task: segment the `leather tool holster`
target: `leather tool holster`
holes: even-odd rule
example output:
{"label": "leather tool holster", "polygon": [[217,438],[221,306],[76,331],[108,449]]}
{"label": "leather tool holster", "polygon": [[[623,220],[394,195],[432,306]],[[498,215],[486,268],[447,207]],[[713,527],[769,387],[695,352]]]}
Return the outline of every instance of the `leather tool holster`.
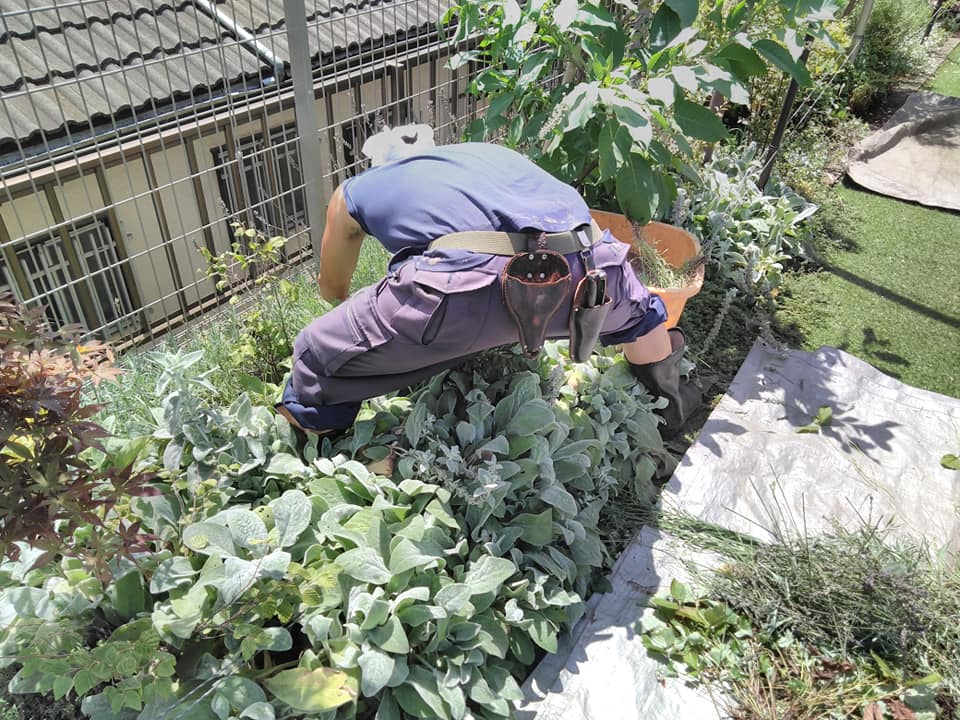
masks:
{"label": "leather tool holster", "polygon": [[601,272],[593,271],[588,273],[578,284],[574,294],[570,316],[569,339],[569,348],[571,359],[575,362],[587,362],[595,347],[607,316],[611,308],[612,302],[605,292],[605,275]]}
{"label": "leather tool holster", "polygon": [[532,358],[538,354],[545,340],[549,322],[567,299],[572,281],[570,268],[563,255],[547,249],[537,240],[532,240],[528,252],[520,253],[512,257],[503,270],[501,281],[504,302],[518,329],[522,349],[526,357]]}

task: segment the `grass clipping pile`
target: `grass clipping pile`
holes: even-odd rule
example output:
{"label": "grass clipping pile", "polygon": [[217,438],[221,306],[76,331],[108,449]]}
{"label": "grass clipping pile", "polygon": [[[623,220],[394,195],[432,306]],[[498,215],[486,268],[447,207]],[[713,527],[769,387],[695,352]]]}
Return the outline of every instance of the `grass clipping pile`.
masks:
{"label": "grass clipping pile", "polygon": [[654,598],[655,613],[642,621],[643,644],[664,661],[666,674],[686,673],[709,686],[718,685],[732,702],[730,716],[739,720],[850,718],[866,720],[930,720],[957,717],[957,701],[960,696],[960,627],[956,621],[960,600],[960,576],[954,558],[932,553],[924,544],[892,541],[889,526],[864,524],[853,531],[839,528],[819,538],[780,538],[768,545],[688,518],[672,515],[662,521],[663,528],[730,561],[702,579],[702,591],[674,580],[668,597]]}

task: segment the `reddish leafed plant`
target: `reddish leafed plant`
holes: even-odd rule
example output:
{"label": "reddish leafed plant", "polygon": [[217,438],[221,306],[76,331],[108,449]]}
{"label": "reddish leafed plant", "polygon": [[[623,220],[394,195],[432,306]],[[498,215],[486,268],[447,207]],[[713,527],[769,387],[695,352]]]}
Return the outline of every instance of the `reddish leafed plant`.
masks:
{"label": "reddish leafed plant", "polygon": [[116,375],[111,349],[101,342],[80,342],[80,328],[51,329],[41,308],[27,308],[8,295],[0,297],[0,556],[15,559],[19,554],[18,540],[48,551],[38,564],[51,556],[76,550],[73,532],[82,527],[92,525],[95,547],[84,548],[105,559],[106,544],[119,549],[136,538],[138,526],[106,521],[107,510],[125,495],[138,492],[147,478],[133,473],[129,462],[126,467],[115,467],[108,462],[95,466],[84,452],[91,448],[101,450],[106,431],[91,419],[101,407],[83,402],[83,389],[86,383],[96,383]]}

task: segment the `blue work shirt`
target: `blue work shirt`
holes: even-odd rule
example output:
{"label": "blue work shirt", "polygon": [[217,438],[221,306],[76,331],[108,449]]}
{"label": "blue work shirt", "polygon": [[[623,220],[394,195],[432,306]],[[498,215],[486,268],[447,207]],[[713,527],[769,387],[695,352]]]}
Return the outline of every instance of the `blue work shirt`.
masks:
{"label": "blue work shirt", "polygon": [[[575,189],[557,179],[515,151],[488,143],[466,143],[432,148],[406,159],[370,169],[346,181],[342,186],[348,212],[367,233],[375,237],[393,254],[407,248],[422,252],[431,241],[446,234],[463,231],[490,231],[519,232],[528,230],[563,232],[589,223],[591,219],[587,205]],[[446,255],[451,258],[461,253],[447,251]]]}

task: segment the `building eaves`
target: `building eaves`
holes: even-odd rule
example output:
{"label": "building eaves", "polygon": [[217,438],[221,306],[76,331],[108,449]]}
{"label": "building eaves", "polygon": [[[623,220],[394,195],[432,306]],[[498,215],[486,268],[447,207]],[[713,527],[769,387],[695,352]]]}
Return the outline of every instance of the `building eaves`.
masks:
{"label": "building eaves", "polygon": [[[0,93],[0,146],[22,151],[56,140],[71,140],[71,134],[98,132],[138,123],[185,104],[207,100],[229,90],[243,89],[273,78],[277,69],[263,59],[269,54],[290,67],[282,0],[231,0],[217,3],[217,9],[243,29],[231,33],[229,23],[220,22],[189,0],[0,0]],[[314,68],[333,63],[355,53],[434,31],[451,0],[377,0],[336,4],[319,0],[307,0],[308,35]]]}

